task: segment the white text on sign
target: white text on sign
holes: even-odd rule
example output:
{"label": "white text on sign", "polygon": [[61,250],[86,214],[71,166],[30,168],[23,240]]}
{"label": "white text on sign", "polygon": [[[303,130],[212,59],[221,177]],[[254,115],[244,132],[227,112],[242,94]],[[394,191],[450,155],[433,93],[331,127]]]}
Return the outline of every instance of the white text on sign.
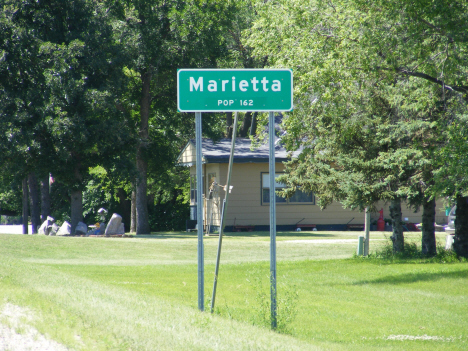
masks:
{"label": "white text on sign", "polygon": [[[230,80],[220,80],[219,83],[222,92],[229,91],[236,92],[237,87],[241,92],[247,92],[251,86],[253,92],[257,92],[261,89],[265,92],[269,92],[269,89],[274,92],[281,92],[281,84],[280,80],[272,80],[271,85],[269,80],[264,76],[260,81],[255,77],[249,81],[247,80],[240,80],[237,86],[235,76]],[[190,87],[190,92],[197,91],[204,92],[204,81],[203,77],[199,77],[196,81],[194,77],[189,77]],[[214,80],[209,80],[206,88],[210,92],[218,92],[218,81]]]}
{"label": "white text on sign", "polygon": [[[231,106],[233,105],[235,101],[233,100],[217,100],[218,102],[217,106]],[[253,100],[251,99],[249,100],[240,100],[239,102],[240,106],[254,106],[253,104]]]}

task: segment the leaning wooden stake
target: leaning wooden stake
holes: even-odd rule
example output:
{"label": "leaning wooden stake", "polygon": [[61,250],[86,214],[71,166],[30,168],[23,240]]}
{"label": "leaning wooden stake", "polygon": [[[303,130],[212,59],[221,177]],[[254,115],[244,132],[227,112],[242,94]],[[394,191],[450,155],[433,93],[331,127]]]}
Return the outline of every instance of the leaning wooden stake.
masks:
{"label": "leaning wooden stake", "polygon": [[227,182],[225,189],[225,198],[223,202],[221,215],[221,219],[219,233],[219,237],[217,255],[213,287],[211,303],[211,313],[213,313],[214,309],[216,294],[217,284],[219,271],[220,259],[222,244],[222,240],[224,228],[224,220],[227,207],[230,190],[230,185],[232,170],[234,154],[236,137],[237,123],[237,112],[235,112],[234,119],[234,124],[232,134],[231,148],[230,155],[228,171]]}

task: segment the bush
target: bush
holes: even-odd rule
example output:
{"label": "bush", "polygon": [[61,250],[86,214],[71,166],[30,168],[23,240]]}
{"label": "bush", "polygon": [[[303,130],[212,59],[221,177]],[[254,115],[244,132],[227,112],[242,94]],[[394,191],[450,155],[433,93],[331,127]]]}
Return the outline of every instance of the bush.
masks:
{"label": "bush", "polygon": [[[369,259],[385,260],[392,263],[405,262],[412,261],[410,262],[429,263],[444,263],[467,262],[466,258],[459,256],[452,250],[445,250],[444,246],[438,245],[437,248],[437,254],[434,256],[428,256],[423,254],[416,243],[413,242],[409,243],[405,243],[403,252],[394,253],[393,249],[393,245],[390,239],[383,247],[374,253],[369,255]],[[355,255],[355,259],[359,257]]]}
{"label": "bush", "polygon": [[0,224],[3,225],[17,225],[22,224],[22,217],[20,216],[11,216],[1,215]]}

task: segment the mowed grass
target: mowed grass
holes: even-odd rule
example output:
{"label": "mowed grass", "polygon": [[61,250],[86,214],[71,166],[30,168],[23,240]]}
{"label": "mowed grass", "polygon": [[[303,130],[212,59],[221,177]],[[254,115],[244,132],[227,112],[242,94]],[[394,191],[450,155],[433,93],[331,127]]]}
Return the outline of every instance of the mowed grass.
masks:
{"label": "mowed grass", "polygon": [[[36,317],[30,323],[42,333],[71,348],[85,350],[312,350],[381,350],[464,350],[468,348],[468,265],[464,263],[441,264],[412,262],[389,264],[381,260],[351,259],[357,244],[358,232],[305,232],[277,233],[279,313],[287,315],[286,307],[296,310],[295,318],[286,325],[285,334],[272,332],[261,322],[269,301],[269,233],[254,233],[229,234],[224,238],[215,316],[197,311],[197,239],[195,234],[168,233],[140,238],[89,238],[0,235],[0,306],[9,303],[28,308]],[[206,308],[209,309],[218,237],[205,237],[205,288]],[[384,244],[389,233],[371,232],[371,252]],[[405,233],[408,241],[420,242],[420,233]],[[443,242],[445,234],[438,234],[438,241]]]}

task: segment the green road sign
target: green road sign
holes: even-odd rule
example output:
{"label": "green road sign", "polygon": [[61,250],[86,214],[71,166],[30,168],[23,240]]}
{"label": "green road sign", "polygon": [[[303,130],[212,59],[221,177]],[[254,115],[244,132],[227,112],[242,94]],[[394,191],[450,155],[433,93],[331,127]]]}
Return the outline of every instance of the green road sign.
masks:
{"label": "green road sign", "polygon": [[182,112],[219,112],[252,111],[289,111],[293,109],[293,78],[292,71],[288,69],[179,69],[178,73],[178,110]]}

